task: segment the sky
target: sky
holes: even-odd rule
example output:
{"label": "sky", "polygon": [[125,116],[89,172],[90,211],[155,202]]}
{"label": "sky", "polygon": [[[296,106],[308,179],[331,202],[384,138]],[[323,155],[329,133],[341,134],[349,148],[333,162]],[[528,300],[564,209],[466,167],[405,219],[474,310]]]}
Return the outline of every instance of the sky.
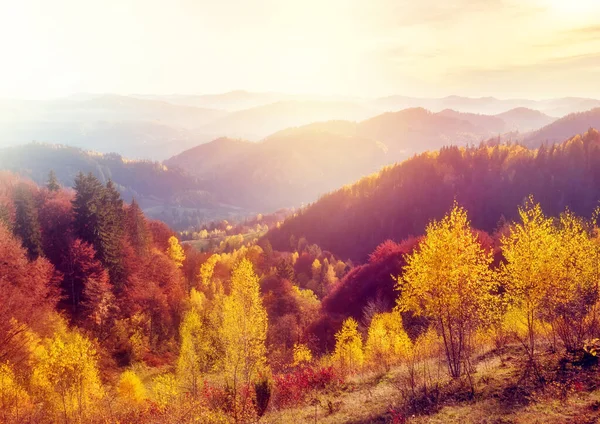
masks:
{"label": "sky", "polygon": [[155,94],[202,94],[238,90],[371,97],[393,95],[432,97],[451,95],[542,98],[566,96],[600,97],[600,0],[247,0],[0,0],[0,98],[48,98],[80,93]]}

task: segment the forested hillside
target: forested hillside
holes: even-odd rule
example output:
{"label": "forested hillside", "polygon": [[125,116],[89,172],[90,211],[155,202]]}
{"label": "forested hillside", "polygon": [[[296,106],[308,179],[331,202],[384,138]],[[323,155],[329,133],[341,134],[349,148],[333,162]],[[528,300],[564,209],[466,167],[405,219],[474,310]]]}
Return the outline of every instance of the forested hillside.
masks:
{"label": "forested hillside", "polygon": [[132,161],[115,154],[101,154],[82,150],[74,147],[36,143],[0,149],[0,169],[13,171],[32,179],[39,184],[44,183],[50,171],[54,171],[59,182],[68,187],[79,172],[92,172],[103,184],[111,180],[122,196],[128,201],[135,198],[142,208],[151,216],[162,220],[178,229],[183,229],[219,218],[227,218],[245,216],[248,212],[224,204],[199,181],[179,169],[171,169],[157,162],[147,161]]}
{"label": "forested hillside", "polygon": [[315,243],[341,257],[363,262],[376,246],[387,239],[400,240],[409,236],[422,234],[429,219],[440,219],[455,199],[469,209],[474,227],[493,232],[504,219],[515,219],[517,212],[516,208],[529,194],[533,194],[549,214],[555,216],[567,207],[579,214],[589,216],[600,200],[600,137],[598,131],[591,130],[582,135],[574,137],[560,144],[536,149],[529,149],[520,145],[499,145],[492,142],[471,148],[444,147],[440,151],[420,154],[402,163],[388,167],[379,172],[324,196],[286,221],[280,228],[271,230],[267,237],[276,249],[289,245],[290,238],[306,237],[309,242]]}

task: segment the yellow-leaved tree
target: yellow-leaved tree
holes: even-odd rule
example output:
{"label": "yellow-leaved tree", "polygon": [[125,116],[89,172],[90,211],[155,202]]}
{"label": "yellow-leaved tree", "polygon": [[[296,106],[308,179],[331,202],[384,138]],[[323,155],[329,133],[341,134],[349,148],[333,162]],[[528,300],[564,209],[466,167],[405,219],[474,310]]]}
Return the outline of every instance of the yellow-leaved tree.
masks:
{"label": "yellow-leaved tree", "polygon": [[397,301],[400,311],[410,311],[428,318],[433,322],[444,343],[449,373],[454,378],[460,377],[468,364],[471,351],[470,341],[473,333],[484,321],[486,312],[493,301],[493,293],[495,286],[490,269],[492,259],[491,252],[486,252],[481,246],[476,235],[471,228],[466,211],[455,203],[451,211],[440,221],[433,221],[427,227],[425,236],[414,253],[408,256],[403,276],[397,279],[401,294]]}
{"label": "yellow-leaved tree", "polygon": [[12,368],[8,363],[0,364],[0,422],[6,423],[13,422],[26,422],[28,413],[32,407],[29,395],[19,383],[14,373]]}
{"label": "yellow-leaved tree", "polygon": [[304,344],[295,344],[293,350],[293,366],[299,366],[309,364],[313,358],[311,350]]}
{"label": "yellow-leaved tree", "polygon": [[168,256],[177,266],[177,267],[181,268],[185,259],[185,254],[183,249],[178,240],[176,236],[171,236],[168,240],[169,245],[166,252]]}
{"label": "yellow-leaved tree", "polygon": [[[257,381],[260,377],[261,372],[266,371],[266,355],[267,313],[260,298],[259,280],[253,269],[252,263],[246,259],[242,259],[232,272],[231,281],[231,294],[224,299],[221,335],[224,348],[224,353],[221,363],[226,383],[233,392],[234,396],[234,413],[237,418],[238,412],[238,406],[245,408],[248,399],[239,399],[240,395],[248,396],[247,390],[242,392],[241,388]],[[246,411],[242,411],[238,414],[243,415]]]}
{"label": "yellow-leaved tree", "polygon": [[358,331],[358,322],[353,318],[348,318],[343,322],[342,327],[335,335],[336,343],[334,352],[332,358],[334,364],[343,374],[354,373],[360,370],[364,362],[363,342],[360,334]]}
{"label": "yellow-leaved tree", "polygon": [[548,296],[553,294],[557,287],[558,279],[557,267],[559,262],[559,253],[560,243],[557,231],[551,219],[544,216],[541,206],[530,196],[523,207],[518,208],[522,223],[516,223],[511,226],[509,234],[501,238],[503,255],[506,261],[502,266],[502,276],[507,294],[513,304],[524,313],[527,329],[527,338],[523,342],[532,364],[534,360],[536,327],[547,304]]}
{"label": "yellow-leaved tree", "polygon": [[100,380],[96,360],[96,351],[92,343],[86,338],[77,332],[64,329],[58,331],[52,338],[43,340],[33,349],[33,372],[31,380],[31,384],[39,398],[45,405],[45,410],[55,414],[55,420],[84,422],[88,416],[92,414],[98,400],[102,398],[104,393]]}
{"label": "yellow-leaved tree", "polygon": [[598,300],[599,265],[600,266],[598,246],[594,243],[583,220],[568,210],[560,216],[558,232],[558,254],[559,260],[556,264],[558,268],[558,275],[555,290],[548,292],[549,298],[546,303],[549,309],[545,315],[564,344],[567,350],[574,351],[583,347],[585,338],[589,336],[591,328],[596,324],[595,317],[589,315]]}
{"label": "yellow-leaved tree", "polygon": [[130,369],[122,373],[119,380],[117,388],[119,398],[127,404],[132,405],[138,404],[142,402],[146,399],[146,389],[142,382],[136,373]]}
{"label": "yellow-leaved tree", "polygon": [[402,324],[402,318],[400,312],[394,311],[394,312],[374,314],[369,327],[365,351],[367,361],[376,366],[382,365],[388,371],[390,366],[399,362],[409,357],[412,347],[412,342],[405,331]]}
{"label": "yellow-leaved tree", "polygon": [[213,351],[208,329],[202,315],[204,306],[206,300],[203,294],[192,289],[190,295],[190,308],[185,314],[180,327],[181,346],[177,364],[177,376],[181,387],[193,396],[197,396],[199,392],[202,374],[210,369],[210,359]]}

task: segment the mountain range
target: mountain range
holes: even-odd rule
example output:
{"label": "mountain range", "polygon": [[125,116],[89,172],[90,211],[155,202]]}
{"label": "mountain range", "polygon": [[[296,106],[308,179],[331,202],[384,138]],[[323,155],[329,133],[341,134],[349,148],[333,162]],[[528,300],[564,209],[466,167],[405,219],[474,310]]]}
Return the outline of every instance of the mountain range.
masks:
{"label": "mountain range", "polygon": [[[164,160],[185,150],[221,137],[240,138],[257,142],[284,128],[302,126],[317,122],[336,120],[346,120],[359,123],[387,112],[395,113],[404,109],[422,108],[437,113],[469,122],[479,129],[466,129],[468,133],[487,136],[518,132],[524,133],[539,129],[553,120],[575,112],[582,112],[600,106],[600,101],[586,98],[563,98],[540,101],[521,99],[472,98],[457,96],[441,98],[416,98],[396,96],[375,99],[335,96],[292,95],[279,93],[255,93],[244,91],[236,91],[227,93],[210,95],[109,95],[82,94],[59,99],[40,101],[0,100],[0,147],[23,144],[33,141],[70,145],[104,153],[114,152],[133,159]],[[485,118],[482,114],[494,116]]]}
{"label": "mountain range", "polygon": [[[434,112],[421,108],[411,108],[358,119],[370,109],[360,103],[302,99],[286,99],[276,103],[231,113],[222,110],[170,103],[161,98],[141,98],[110,96],[79,96],[64,101],[53,110],[47,103],[28,102],[12,104],[13,116],[4,115],[5,121],[17,122],[24,133],[41,131],[45,136],[39,140],[61,140],[60,146],[50,143],[10,143],[6,125],[0,125],[0,144],[17,144],[0,150],[0,168],[18,172],[42,184],[51,169],[55,170],[62,184],[70,187],[77,171],[92,172],[104,181],[112,178],[126,199],[135,198],[151,217],[163,219],[178,230],[216,219],[237,217],[306,205],[341,187],[426,151],[434,151],[447,146],[474,146],[486,143],[504,141],[519,142],[531,148],[562,141],[591,127],[600,127],[600,108],[569,115],[557,120],[539,111],[520,107],[495,115],[489,115],[446,109]],[[194,127],[194,119],[204,122],[202,128],[212,127],[223,132],[230,126],[261,134],[275,127],[268,120],[260,121],[260,116],[274,116],[273,121],[297,122],[315,119],[306,125],[294,125],[272,132],[258,140],[223,136],[204,142],[205,131]],[[318,120],[320,114],[327,116],[336,111],[353,114],[352,119]],[[157,156],[172,155],[162,162],[136,159],[149,150]],[[68,125],[76,125],[67,118],[74,115],[88,119],[77,124],[77,133],[70,131]],[[38,127],[28,125],[28,119],[43,119]],[[114,116],[127,116],[131,120],[109,121]],[[320,102],[321,108],[313,108],[314,102]]]}

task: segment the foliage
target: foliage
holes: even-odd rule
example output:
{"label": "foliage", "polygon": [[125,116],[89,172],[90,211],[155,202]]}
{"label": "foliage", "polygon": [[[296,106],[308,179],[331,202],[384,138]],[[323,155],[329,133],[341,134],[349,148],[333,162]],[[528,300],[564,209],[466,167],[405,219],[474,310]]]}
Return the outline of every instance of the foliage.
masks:
{"label": "foliage", "polygon": [[555,285],[558,281],[556,270],[556,265],[559,260],[559,250],[560,244],[557,232],[550,218],[545,217],[539,204],[534,201],[533,197],[529,197],[524,207],[518,209],[522,222],[512,226],[508,235],[502,238],[502,251],[506,261],[502,268],[507,293],[516,306],[523,310],[526,316],[528,353],[532,359],[535,352],[535,326],[549,295],[556,289]]}
{"label": "foliage", "polygon": [[208,332],[202,320],[201,315],[203,304],[203,296],[192,288],[191,297],[192,304],[190,308],[185,314],[180,327],[180,336],[181,342],[179,355],[177,363],[177,377],[182,388],[193,396],[197,396],[200,390],[202,373],[209,370],[211,356],[213,352],[213,348],[207,335]]}
{"label": "foliage", "polygon": [[121,375],[117,387],[118,394],[120,399],[127,403],[138,404],[146,399],[146,389],[142,382],[135,372],[131,370],[126,370]]}
{"label": "foliage", "polygon": [[32,407],[30,396],[18,382],[12,368],[8,363],[0,364],[0,421],[5,422],[18,422],[24,419]]}
{"label": "foliage", "polygon": [[37,396],[45,405],[48,411],[56,413],[56,420],[59,416],[66,421],[76,420],[81,421],[94,412],[99,399],[103,397],[104,391],[100,381],[96,361],[96,350],[90,341],[77,332],[65,330],[57,333],[52,338],[43,340],[33,349],[33,371],[31,382]]}
{"label": "foliage", "polygon": [[[267,331],[267,314],[260,297],[258,278],[254,272],[252,264],[244,258],[234,269],[231,276],[231,294],[224,299],[223,310],[223,321],[220,335],[224,345],[224,353],[221,364],[227,385],[233,390],[234,398],[234,410],[237,415],[238,396],[243,393],[242,388],[256,381],[266,368],[266,348],[265,343]],[[242,396],[241,405],[245,405],[246,400]]]}
{"label": "foliage", "polygon": [[185,254],[178,240],[175,236],[171,236],[168,241],[169,245],[166,253],[171,260],[176,264],[178,268],[181,268],[185,259]]}
{"label": "foliage", "polygon": [[292,365],[295,367],[308,364],[313,360],[312,352],[306,345],[302,344],[295,344],[293,350],[293,361]]}
{"label": "foliage", "polygon": [[343,374],[355,373],[362,367],[364,360],[363,344],[361,336],[358,332],[358,322],[352,318],[348,318],[344,322],[341,329],[335,336],[336,340],[336,344],[332,359],[336,367]]}
{"label": "foliage", "polygon": [[312,392],[319,390],[324,390],[334,384],[339,384],[342,380],[339,375],[335,372],[333,367],[323,367],[319,368],[311,367],[303,367],[297,369],[292,372],[274,376],[275,386],[275,400],[278,407],[287,407],[297,405],[308,398]]}
{"label": "foliage", "polygon": [[432,320],[444,341],[448,363],[449,372],[452,377],[460,377],[470,354],[470,339],[475,330],[485,322],[485,315],[493,301],[492,293],[495,287],[489,267],[492,261],[491,255],[483,250],[471,228],[465,210],[455,204],[452,210],[440,222],[434,221],[427,227],[425,236],[414,253],[408,257],[403,276],[398,279],[398,289],[402,292],[397,302],[401,311],[411,310]]}
{"label": "foliage", "polygon": [[384,366],[387,370],[391,365],[407,358],[412,347],[412,342],[404,330],[402,324],[402,318],[399,312],[374,314],[369,327],[365,351],[366,360],[374,366]]}
{"label": "foliage", "polygon": [[167,406],[175,401],[179,395],[179,392],[177,380],[173,374],[162,374],[153,379],[153,384],[152,388],[153,398],[159,407],[159,408],[164,410]]}

